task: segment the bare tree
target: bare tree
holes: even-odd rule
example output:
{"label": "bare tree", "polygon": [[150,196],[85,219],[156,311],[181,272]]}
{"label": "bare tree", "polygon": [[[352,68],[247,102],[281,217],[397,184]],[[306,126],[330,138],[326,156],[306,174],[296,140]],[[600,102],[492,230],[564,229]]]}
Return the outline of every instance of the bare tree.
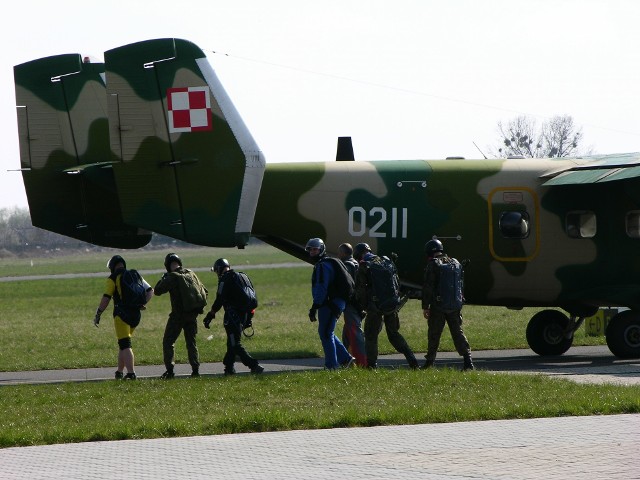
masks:
{"label": "bare tree", "polygon": [[543,158],[552,157],[567,157],[580,155],[579,147],[583,139],[582,129],[576,129],[573,119],[570,115],[558,115],[544,122],[540,128],[537,127],[536,121],[533,117],[525,116],[516,117],[505,124],[498,122],[498,131],[501,137],[501,146],[491,153],[495,156],[504,158],[511,157]]}

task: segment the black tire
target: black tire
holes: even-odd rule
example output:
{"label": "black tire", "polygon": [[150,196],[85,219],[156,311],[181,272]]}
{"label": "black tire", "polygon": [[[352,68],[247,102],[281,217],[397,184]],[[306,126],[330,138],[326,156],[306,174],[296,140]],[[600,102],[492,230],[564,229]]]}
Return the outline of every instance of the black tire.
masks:
{"label": "black tire", "polygon": [[569,338],[565,337],[564,333],[569,323],[568,317],[561,312],[556,310],[544,310],[535,314],[531,319],[527,327],[526,334],[527,341],[531,349],[540,356],[561,355],[567,351],[571,346],[573,341],[573,335]]}
{"label": "black tire", "polygon": [[607,327],[606,334],[606,338],[607,344],[610,350],[616,357],[623,358],[640,358],[640,312],[628,310],[617,314],[610,321]]}

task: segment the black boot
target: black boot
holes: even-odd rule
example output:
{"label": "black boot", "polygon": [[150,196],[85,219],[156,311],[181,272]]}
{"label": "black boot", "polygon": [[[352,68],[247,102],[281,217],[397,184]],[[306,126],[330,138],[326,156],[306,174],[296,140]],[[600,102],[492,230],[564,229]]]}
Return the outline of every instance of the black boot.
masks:
{"label": "black boot", "polygon": [[474,370],[475,368],[470,354],[468,354],[463,357],[464,364],[463,362],[463,369],[464,371],[469,370]]}
{"label": "black boot", "polygon": [[428,369],[432,367],[434,363],[434,360],[427,359],[421,368],[422,369]]}

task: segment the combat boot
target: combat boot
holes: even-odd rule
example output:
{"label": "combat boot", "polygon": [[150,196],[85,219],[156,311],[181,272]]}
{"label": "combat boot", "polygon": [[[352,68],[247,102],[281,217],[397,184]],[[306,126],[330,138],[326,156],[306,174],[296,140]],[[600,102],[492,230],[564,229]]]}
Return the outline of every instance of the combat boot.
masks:
{"label": "combat boot", "polygon": [[420,368],[424,370],[427,369],[431,368],[434,364],[434,360],[427,359],[423,365]]}
{"label": "combat boot", "polygon": [[463,370],[465,371],[470,370],[474,370],[475,368],[470,354],[468,354],[463,357]]}

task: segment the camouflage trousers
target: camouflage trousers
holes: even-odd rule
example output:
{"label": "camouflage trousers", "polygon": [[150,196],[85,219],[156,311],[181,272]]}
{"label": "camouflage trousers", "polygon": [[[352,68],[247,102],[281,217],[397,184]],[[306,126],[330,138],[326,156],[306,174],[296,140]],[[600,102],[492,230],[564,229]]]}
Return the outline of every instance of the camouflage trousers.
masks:
{"label": "camouflage trousers", "polygon": [[188,313],[176,313],[172,312],[169,317],[165,330],[163,338],[163,358],[165,366],[168,371],[173,371],[175,352],[175,343],[181,332],[184,332],[184,336],[188,355],[188,360],[193,369],[197,370],[199,367],[199,352],[196,344],[197,326],[197,313],[190,312]]}
{"label": "camouflage trousers", "polygon": [[445,323],[448,324],[451,335],[457,352],[463,357],[470,354],[470,346],[462,328],[462,318],[461,311],[448,312],[444,312],[431,309],[428,321],[428,347],[426,356],[427,362],[432,362],[435,360],[441,337]]}
{"label": "camouflage trousers", "polygon": [[378,351],[378,336],[382,329],[383,321],[385,327],[387,336],[390,343],[398,352],[403,354],[412,368],[416,368],[418,363],[412,350],[404,338],[399,331],[400,327],[399,318],[397,313],[383,315],[382,313],[369,309],[365,318],[364,335],[365,333],[365,348],[367,359],[367,366],[374,368],[377,366]]}

